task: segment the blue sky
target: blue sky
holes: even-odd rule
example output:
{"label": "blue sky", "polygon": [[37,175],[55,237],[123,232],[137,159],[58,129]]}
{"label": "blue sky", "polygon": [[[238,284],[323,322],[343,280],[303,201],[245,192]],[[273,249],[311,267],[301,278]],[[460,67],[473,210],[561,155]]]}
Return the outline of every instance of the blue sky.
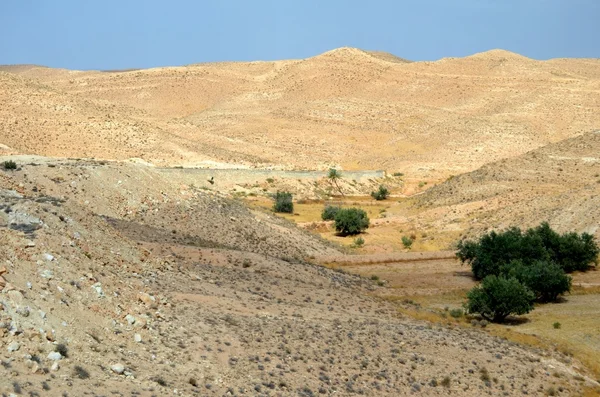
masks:
{"label": "blue sky", "polygon": [[178,65],[201,62],[240,60],[264,60],[305,58],[342,46],[385,51],[411,60],[433,60],[449,56],[463,56],[495,48],[510,50],[537,59],[560,57],[600,57],[600,0],[294,0],[161,0],[130,1],[121,0],[0,0],[0,64],[30,63],[74,69],[112,69]]}

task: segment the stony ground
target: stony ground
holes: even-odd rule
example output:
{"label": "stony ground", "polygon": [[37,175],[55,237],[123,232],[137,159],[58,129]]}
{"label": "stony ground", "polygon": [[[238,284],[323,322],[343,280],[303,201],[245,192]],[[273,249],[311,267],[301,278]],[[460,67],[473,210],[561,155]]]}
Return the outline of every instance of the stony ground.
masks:
{"label": "stony ground", "polygon": [[189,190],[163,179],[145,167],[123,164],[39,159],[21,164],[17,171],[0,171],[0,274],[0,391],[5,395],[199,395],[305,396],[320,395],[538,395],[551,392],[576,396],[586,382],[592,384],[578,364],[562,354],[527,349],[473,329],[439,327],[401,317],[394,305],[375,298],[376,282],[307,263],[307,256],[340,255],[335,247],[267,213],[248,210],[239,203],[210,192]]}

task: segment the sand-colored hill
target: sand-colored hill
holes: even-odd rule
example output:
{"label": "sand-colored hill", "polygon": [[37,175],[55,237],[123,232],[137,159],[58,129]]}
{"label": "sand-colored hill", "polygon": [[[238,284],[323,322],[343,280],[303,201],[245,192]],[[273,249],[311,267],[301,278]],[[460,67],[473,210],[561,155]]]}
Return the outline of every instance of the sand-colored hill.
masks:
{"label": "sand-colored hill", "polygon": [[522,155],[488,164],[475,171],[458,176],[430,189],[414,201],[428,210],[422,215],[441,230],[460,226],[473,236],[489,229],[501,229],[516,225],[528,228],[547,220],[556,230],[584,232],[600,236],[600,130],[542,147]]}
{"label": "sand-colored hill", "polygon": [[[350,48],[340,48],[308,59],[270,62],[213,63],[120,72],[84,72],[35,67],[5,68],[9,73],[0,73],[0,142],[18,152],[78,157],[83,156],[120,159],[138,157],[160,164],[194,164],[211,161],[249,165],[306,168],[322,168],[329,164],[338,164],[347,169],[376,169],[399,170],[418,178],[431,179],[473,170],[488,162],[513,156],[597,128],[600,124],[600,61],[596,59],[562,59],[538,61],[505,51],[495,50],[463,58],[447,58],[432,62],[406,62],[393,56]],[[40,109],[40,97],[46,105]]]}

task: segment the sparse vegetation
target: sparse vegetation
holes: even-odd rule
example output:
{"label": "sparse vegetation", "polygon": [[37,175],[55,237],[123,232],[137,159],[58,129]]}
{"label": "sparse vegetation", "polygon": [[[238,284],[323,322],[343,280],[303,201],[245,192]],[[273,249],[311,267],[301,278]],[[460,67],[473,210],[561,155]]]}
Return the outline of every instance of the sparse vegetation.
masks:
{"label": "sparse vegetation", "polygon": [[341,208],[342,207],[336,206],[327,205],[323,210],[321,215],[321,219],[325,221],[334,220],[336,215]]}
{"label": "sparse vegetation", "polygon": [[404,247],[404,248],[409,249],[410,249],[412,245],[414,240],[411,237],[407,236],[402,236],[401,240]]}
{"label": "sparse vegetation", "polygon": [[277,192],[274,197],[275,201],[273,208],[274,211],[280,213],[293,213],[294,206],[293,205],[293,198],[291,192]]}
{"label": "sparse vegetation", "polygon": [[17,169],[17,165],[14,161],[10,160],[3,162],[3,168],[6,170],[15,170]]}
{"label": "sparse vegetation", "polygon": [[404,173],[400,172],[394,172],[392,175],[395,177],[400,177],[404,176]]}
{"label": "sparse vegetation", "polygon": [[354,239],[353,245],[355,248],[359,248],[363,246],[365,242],[365,241],[362,237],[358,237]]}
{"label": "sparse vegetation", "polygon": [[378,190],[376,191],[371,192],[371,196],[376,200],[380,201],[382,200],[386,200],[390,194],[388,189],[384,186],[380,185]]}
{"label": "sparse vegetation", "polygon": [[561,323],[559,322],[554,322],[553,324],[553,328],[556,329],[560,329],[561,327]]}
{"label": "sparse vegetation", "polygon": [[335,223],[335,228],[338,233],[343,236],[360,234],[369,227],[369,219],[366,212],[364,210],[357,208],[341,208],[336,214],[334,219]]}

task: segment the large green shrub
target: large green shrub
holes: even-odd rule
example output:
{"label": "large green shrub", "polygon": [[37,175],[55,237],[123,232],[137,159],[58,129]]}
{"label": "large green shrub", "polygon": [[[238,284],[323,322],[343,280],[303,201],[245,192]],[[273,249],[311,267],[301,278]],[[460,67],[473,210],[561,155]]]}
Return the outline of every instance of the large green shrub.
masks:
{"label": "large green shrub", "polygon": [[378,190],[376,191],[371,192],[371,196],[376,200],[378,200],[378,201],[387,199],[389,195],[390,194],[388,189],[384,186],[380,185]]}
{"label": "large green shrub", "polygon": [[533,303],[535,299],[534,293],[522,284],[515,278],[508,278],[491,275],[484,278],[482,283],[478,286],[474,287],[467,295],[468,300],[466,304],[466,308],[469,313],[479,314],[487,320],[497,322],[501,322],[509,315],[521,315],[530,312],[533,308]]}
{"label": "large green shrub", "polygon": [[284,213],[293,213],[293,203],[292,194],[288,192],[277,192],[274,197],[275,201],[273,208],[275,212]]}
{"label": "large green shrub", "polygon": [[519,260],[526,264],[530,264],[537,261],[548,261],[558,263],[567,273],[576,270],[588,270],[591,264],[596,262],[599,250],[592,236],[586,233],[579,235],[575,233],[568,233],[561,235],[552,230],[547,223],[543,223],[539,227],[522,232],[519,228],[515,227],[499,232],[493,231],[483,236],[477,241],[459,241],[457,256],[463,263],[470,263],[475,278],[482,279],[489,275],[500,275],[501,269],[513,261]]}
{"label": "large green shrub", "polygon": [[553,262],[543,261],[536,261],[527,265],[522,261],[514,261],[502,269],[502,273],[507,277],[514,277],[521,283],[532,291],[535,295],[538,301],[545,302],[556,301],[559,296],[571,290],[572,278],[565,273],[561,266]]}
{"label": "large green shrub", "polygon": [[342,207],[336,206],[326,205],[321,214],[321,216],[322,220],[326,221],[330,220],[334,220],[337,213],[341,208]]}
{"label": "large green shrub", "polygon": [[335,223],[335,228],[338,233],[344,236],[347,235],[354,235],[360,233],[369,227],[369,219],[366,212],[364,210],[357,208],[341,208],[336,214],[334,219]]}

